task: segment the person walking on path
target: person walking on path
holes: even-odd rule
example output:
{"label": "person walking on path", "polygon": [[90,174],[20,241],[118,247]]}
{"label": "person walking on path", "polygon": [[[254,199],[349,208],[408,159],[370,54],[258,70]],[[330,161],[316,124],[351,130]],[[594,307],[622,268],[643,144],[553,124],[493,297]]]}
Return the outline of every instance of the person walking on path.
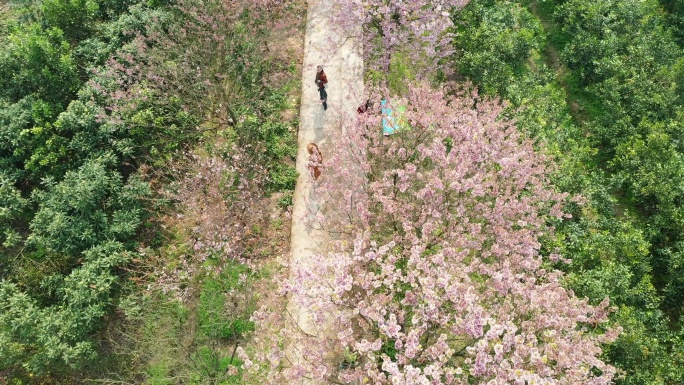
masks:
{"label": "person walking on path", "polygon": [[327,77],[324,71],[322,66],[317,66],[317,71],[315,81],[316,85],[317,85],[320,97],[324,110],[327,110],[327,97],[326,86],[328,82]]}
{"label": "person walking on path", "polygon": [[321,168],[323,167],[322,162],[322,156],[318,147],[315,143],[309,143],[307,146],[307,150],[309,154],[309,158],[307,167],[308,167],[311,176],[315,181],[321,174]]}

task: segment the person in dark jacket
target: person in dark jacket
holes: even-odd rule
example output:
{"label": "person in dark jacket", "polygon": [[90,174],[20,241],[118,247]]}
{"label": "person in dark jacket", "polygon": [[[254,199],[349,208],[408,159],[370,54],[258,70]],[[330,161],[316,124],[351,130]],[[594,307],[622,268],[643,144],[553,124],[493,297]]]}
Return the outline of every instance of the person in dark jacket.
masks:
{"label": "person in dark jacket", "polygon": [[327,110],[327,97],[326,86],[328,82],[327,77],[324,71],[322,66],[317,66],[317,71],[315,81],[316,85],[317,85],[320,97],[324,110]]}
{"label": "person in dark jacket", "polygon": [[357,109],[357,113],[360,114],[362,114],[366,112],[372,105],[370,99],[367,99],[365,103],[360,105]]}

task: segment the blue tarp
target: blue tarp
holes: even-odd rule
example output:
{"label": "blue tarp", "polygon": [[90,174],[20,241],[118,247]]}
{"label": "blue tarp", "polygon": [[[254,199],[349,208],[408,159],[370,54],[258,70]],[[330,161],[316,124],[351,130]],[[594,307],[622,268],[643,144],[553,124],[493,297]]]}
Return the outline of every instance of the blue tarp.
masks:
{"label": "blue tarp", "polygon": [[381,112],[383,116],[382,119],[383,135],[388,136],[394,134],[398,130],[404,126],[402,119],[403,112],[405,111],[405,106],[397,106],[397,113],[395,117],[393,114],[393,110],[388,106],[387,101],[383,99],[381,102]]}

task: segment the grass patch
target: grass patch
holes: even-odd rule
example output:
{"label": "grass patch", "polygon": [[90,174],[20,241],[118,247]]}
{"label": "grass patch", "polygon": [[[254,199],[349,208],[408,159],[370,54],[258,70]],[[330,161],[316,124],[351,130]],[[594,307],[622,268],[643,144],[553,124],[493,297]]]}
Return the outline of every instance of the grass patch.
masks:
{"label": "grass patch", "polygon": [[[236,368],[238,368],[243,364],[240,360],[225,352],[208,346],[200,346],[192,355],[192,361],[196,371],[191,377],[191,383],[195,383],[199,384],[208,383],[223,385],[235,385],[242,384],[241,375],[241,370]],[[234,372],[231,373],[231,367],[235,367]]]}
{"label": "grass patch", "polygon": [[[380,71],[368,69],[365,73],[365,81],[374,84],[380,84],[387,80],[387,85],[392,95],[399,96],[406,94],[408,90],[408,84],[416,78],[416,64],[404,53],[399,51],[391,57],[389,72]],[[379,95],[381,98],[386,98],[391,95]]]}
{"label": "grass patch", "polygon": [[555,20],[556,4],[552,1],[540,1],[533,0],[525,2],[525,4],[533,15],[535,15],[539,18],[541,23],[544,28],[548,44],[557,50],[560,51],[570,42],[572,37],[564,33],[561,26]]}
{"label": "grass patch", "polygon": [[202,283],[197,312],[199,329],[206,338],[214,339],[233,340],[242,338],[248,333],[254,330],[254,323],[248,319],[255,308],[252,296],[249,291],[249,270],[245,265],[237,264],[226,266],[219,278],[208,278]]}
{"label": "grass patch", "polygon": [[278,202],[277,203],[279,208],[285,210],[293,205],[293,191],[286,191],[278,198]]}
{"label": "grass patch", "polygon": [[602,109],[602,102],[595,94],[589,93],[581,83],[579,75],[577,71],[567,71],[560,80],[568,95],[567,100],[573,116],[578,123],[585,123],[600,117]]}

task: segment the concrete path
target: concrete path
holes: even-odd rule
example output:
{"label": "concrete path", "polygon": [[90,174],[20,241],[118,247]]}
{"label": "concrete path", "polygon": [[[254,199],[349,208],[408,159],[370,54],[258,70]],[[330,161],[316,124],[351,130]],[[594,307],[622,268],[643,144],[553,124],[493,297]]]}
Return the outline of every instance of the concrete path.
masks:
{"label": "concrete path", "polygon": [[[317,143],[322,153],[324,167],[335,167],[325,163],[327,154],[333,149],[332,136],[336,130],[341,130],[344,121],[354,117],[363,89],[363,73],[362,62],[355,39],[345,36],[339,36],[339,31],[334,31],[330,21],[334,11],[335,1],[309,0],[305,41],[300,122],[298,137],[298,155],[296,165],[299,175],[293,201],[293,210],[291,232],[291,265],[306,264],[311,255],[325,253],[331,240],[324,231],[307,226],[307,218],[323,208],[322,205],[334,205],[336,202],[322,202],[318,199],[313,181],[307,169],[308,155],[306,148],[309,142]],[[312,327],[307,309],[298,307],[295,302],[296,298],[289,298],[288,309],[302,331],[316,336],[318,331]],[[314,82],[317,64],[323,66],[329,80],[327,91],[328,95],[328,110],[324,111]],[[288,358],[295,363],[302,359],[292,349],[288,349]],[[322,179],[327,171],[324,168]]]}

